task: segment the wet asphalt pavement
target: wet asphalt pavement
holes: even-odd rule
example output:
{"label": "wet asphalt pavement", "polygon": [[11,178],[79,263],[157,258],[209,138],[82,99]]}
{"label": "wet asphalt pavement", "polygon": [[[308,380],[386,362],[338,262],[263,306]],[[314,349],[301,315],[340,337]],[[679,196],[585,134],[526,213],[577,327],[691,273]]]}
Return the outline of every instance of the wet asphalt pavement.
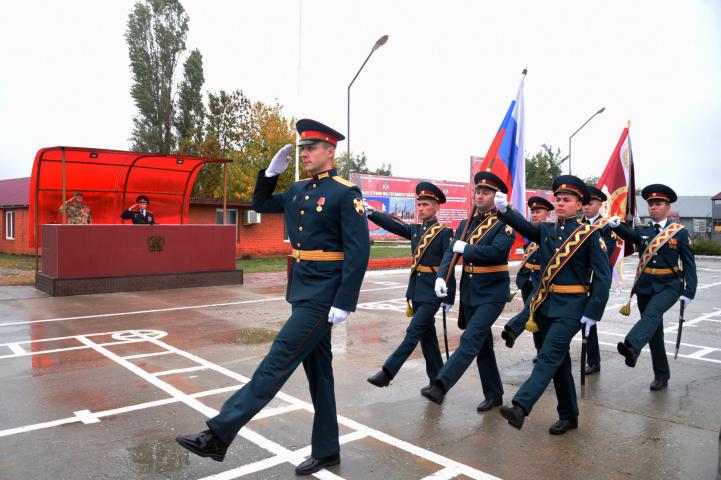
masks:
{"label": "wet asphalt pavement", "polygon": [[[240,478],[249,479],[294,478],[293,466],[308,456],[312,418],[306,379],[302,369],[297,370],[273,402],[240,433],[223,463],[197,457],[175,445],[174,436],[204,430],[204,420],[250,377],[291,310],[284,300],[284,274],[247,274],[246,285],[52,298],[29,287],[0,287],[0,479],[155,478],[159,479]],[[632,317],[622,317],[617,311],[627,298],[636,260],[626,262],[624,290],[618,297],[612,292],[599,332],[602,356],[601,373],[588,377],[584,399],[579,398],[579,428],[559,437],[548,434],[548,427],[557,419],[555,395],[551,384],[519,431],[511,428],[495,409],[482,414],[475,411],[483,396],[476,366],[472,365],[440,406],[428,402],[418,392],[428,381],[419,348],[388,388],[378,389],[365,381],[401,341],[407,321],[403,313],[406,272],[373,272],[366,276],[358,310],[333,335],[336,396],[341,428],[341,464],[317,475],[321,478],[388,479],[502,478],[506,479],[717,478],[721,416],[721,261],[698,259],[699,289],[695,300],[686,310],[683,342],[678,360],[671,360],[670,388],[655,393],[648,389],[653,377],[649,353],[642,354],[635,369],[627,368],[615,347],[639,316],[634,301]],[[530,373],[534,351],[530,334],[524,334],[510,350],[500,340],[501,325],[522,307],[519,297],[510,302],[493,330],[496,355],[508,402]],[[678,305],[665,316],[667,351],[672,355],[678,316]],[[449,317],[449,341],[452,350],[459,342],[455,309]],[[575,372],[579,370],[580,341],[577,337],[571,349]]]}

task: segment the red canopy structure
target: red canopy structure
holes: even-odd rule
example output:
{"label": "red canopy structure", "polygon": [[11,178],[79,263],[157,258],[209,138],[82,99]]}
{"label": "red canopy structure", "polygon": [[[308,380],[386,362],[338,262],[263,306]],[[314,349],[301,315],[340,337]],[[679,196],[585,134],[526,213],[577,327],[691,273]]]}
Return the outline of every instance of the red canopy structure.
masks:
{"label": "red canopy structure", "polygon": [[144,194],[150,198],[149,210],[153,212],[158,223],[167,224],[182,224],[187,220],[192,187],[201,167],[206,163],[225,163],[231,160],[180,155],[169,155],[88,148],[58,146],[40,149],[36,154],[30,182],[29,201],[29,245],[34,247],[39,224],[63,223],[63,216],[59,208],[76,190],[84,193],[83,201],[90,207],[92,223],[109,224],[127,223],[120,216],[123,211],[135,203],[137,195]]}

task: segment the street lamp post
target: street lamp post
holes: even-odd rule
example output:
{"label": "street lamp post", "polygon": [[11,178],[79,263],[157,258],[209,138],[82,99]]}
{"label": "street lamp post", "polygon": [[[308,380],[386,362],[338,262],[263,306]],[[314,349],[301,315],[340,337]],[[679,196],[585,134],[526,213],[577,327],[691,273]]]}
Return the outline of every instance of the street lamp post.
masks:
{"label": "street lamp post", "polygon": [[571,141],[574,136],[587,124],[596,116],[604,112],[606,107],[603,107],[596,112],[585,122],[569,137],[568,142],[569,149],[568,151],[569,175],[572,174],[571,169]]}
{"label": "street lamp post", "polygon": [[347,151],[347,157],[350,161],[350,91],[351,87],[362,70],[374,52],[379,48],[386,43],[389,37],[388,35],[384,35],[376,41],[369,54],[348,86],[347,91],[347,129],[346,133]]}

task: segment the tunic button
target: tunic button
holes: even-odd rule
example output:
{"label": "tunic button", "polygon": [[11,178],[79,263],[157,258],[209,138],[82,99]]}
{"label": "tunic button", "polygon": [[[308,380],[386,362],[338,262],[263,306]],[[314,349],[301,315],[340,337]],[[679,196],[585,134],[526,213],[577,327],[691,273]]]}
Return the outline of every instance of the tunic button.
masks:
{"label": "tunic button", "polygon": [[651,262],[655,264],[656,262],[656,260],[654,260]]}
{"label": "tunic button", "polygon": [[303,227],[301,226],[299,226],[299,231],[303,231]]}
{"label": "tunic button", "polygon": [[556,248],[555,251],[559,251],[559,248]]}
{"label": "tunic button", "polygon": [[300,210],[300,215],[304,215],[304,210]]}
{"label": "tunic button", "polygon": [[472,278],[473,276],[472,272],[470,275],[469,273],[469,278]]}
{"label": "tunic button", "polygon": [[318,186],[316,184],[312,184],[312,188],[316,188]]}
{"label": "tunic button", "polygon": [[562,229],[560,230],[564,230],[565,227],[563,226],[559,227]]}
{"label": "tunic button", "polygon": [[419,273],[418,271],[417,276],[420,277],[421,275],[420,271]]}
{"label": "tunic button", "polygon": [[309,198],[309,196],[307,195],[303,198],[306,200],[310,199]]}
{"label": "tunic button", "polygon": [[298,247],[302,246],[301,245],[300,241],[299,243],[298,241],[296,245],[298,246],[296,247]]}
{"label": "tunic button", "polygon": [[562,240],[564,239],[560,236],[559,235],[558,240]]}

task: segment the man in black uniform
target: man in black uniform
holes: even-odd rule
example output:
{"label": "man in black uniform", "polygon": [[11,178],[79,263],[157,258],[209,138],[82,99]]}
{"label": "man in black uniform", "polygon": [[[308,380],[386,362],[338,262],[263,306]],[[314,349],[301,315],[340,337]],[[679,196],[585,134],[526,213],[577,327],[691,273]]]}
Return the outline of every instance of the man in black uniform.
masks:
{"label": "man in black uniform", "polygon": [[432,386],[421,391],[422,395],[437,404],[441,404],[446,393],[453,387],[475,358],[483,389],[484,399],[477,407],[477,411],[486,411],[502,404],[503,388],[494,353],[491,329],[510,297],[510,281],[508,263],[508,255],[515,238],[515,232],[498,218],[493,203],[494,194],[499,191],[508,192],[507,187],[499,177],[489,172],[479,172],[474,176],[475,188],[474,198],[476,213],[472,218],[466,236],[461,238],[466,220],[462,221],[457,230],[454,243],[446,252],[436,279],[436,295],[443,299],[449,294],[444,278],[448,273],[454,252],[463,256],[463,270],[460,286],[460,326],[466,329],[460,339],[460,344],[438,374]]}
{"label": "man in black uniform", "polygon": [[128,210],[122,212],[121,217],[123,219],[131,219],[133,224],[155,224],[155,218],[153,213],[147,210],[147,207],[150,203],[149,198],[145,195],[139,195],[136,199],[136,203],[131,206]]}
{"label": "man in black uniform", "polygon": [[[623,342],[618,342],[617,351],[625,357],[626,366],[634,367],[643,347],[648,343],[651,353],[654,379],[649,388],[655,391],[667,388],[670,370],[664,344],[663,316],[679,299],[686,307],[696,295],[697,275],[691,239],[686,228],[668,218],[671,204],[677,200],[676,194],[669,186],[653,183],[642,190],[642,196],[647,202],[652,224],[632,228],[621,222],[617,216],[611,217],[607,224],[624,240],[635,244],[639,253],[639,263],[631,293],[637,295],[641,317],[628,334]],[[628,315],[631,310],[627,308],[622,313]],[[678,266],[679,259],[683,266],[682,272]]]}
{"label": "man in black uniform", "polygon": [[[521,292],[524,305],[526,304],[532,293],[538,285],[540,274],[540,257],[537,243],[529,242],[525,247],[524,257],[521,262],[521,266],[516,276],[516,286]],[[531,196],[527,202],[531,215],[531,224],[537,225],[548,220],[549,211],[555,210],[551,202],[540,196]],[[528,316],[522,313],[515,316],[505,325],[501,335],[507,347],[512,348],[516,339],[524,330]],[[541,343],[539,333],[535,332],[533,337],[536,350],[540,349]]]}
{"label": "man in black uniform", "polygon": [[[610,227],[607,223],[607,219],[602,217],[600,213],[603,203],[607,201],[607,197],[601,190],[594,186],[589,185],[590,201],[582,207],[583,215],[580,222],[600,226],[601,228],[602,237],[605,243],[609,260],[609,266],[614,267],[610,263],[613,254],[616,248],[616,236]],[[587,341],[587,364],[585,367],[585,375],[590,375],[600,371],[600,351],[598,340],[597,328],[594,324],[590,329]]]}
{"label": "man in black uniform", "polygon": [[454,230],[439,223],[436,216],[440,205],[446,202],[445,194],[436,186],[428,182],[420,182],[416,187],[416,207],[421,224],[408,224],[366,205],[369,219],[388,231],[411,241],[413,257],[406,297],[408,306],[406,314],[412,317],[404,338],[399,347],[388,357],[381,370],[367,379],[369,383],[379,387],[386,387],[395,376],[420,341],[422,350],[426,363],[426,372],[431,384],[443,365],[435,327],[435,314],[441,306],[447,313],[453,304],[455,295],[455,279],[450,283],[448,293],[444,299],[437,298],[434,291],[435,279],[445,251],[450,245]]}
{"label": "man in black uniform", "polygon": [[589,200],[588,188],[579,178],[565,174],[555,179],[552,187],[556,198],[555,209],[558,219],[555,224],[549,223],[531,224],[518,212],[508,207],[507,195],[500,192],[496,193],[495,204],[502,219],[525,237],[539,245],[541,272],[538,287],[528,303],[529,319],[527,327],[533,331],[540,330],[542,342],[537,361],[529,378],[516,393],[511,404],[501,407],[501,415],[514,427],[520,429],[525,419],[552,379],[556,391],[559,419],[549,429],[550,434],[562,434],[577,427],[578,408],[569,352],[570,342],[582,327],[587,331],[601,318],[608,298],[611,274],[603,240],[598,227],[579,223],[575,218],[582,204]]}
{"label": "man in black uniform", "polygon": [[331,328],[347,319],[350,313],[355,310],[370,251],[368,228],[360,191],[355,185],[338,176],[332,164],[337,142],[344,139],[343,135],[317,121],[302,119],[297,122],[301,161],[310,178],[294,183],[287,192],[274,193],[279,175],[287,168],[293,145],[286,145],[275,156],[267,169],[259,172],[253,198],[253,210],[264,213],[284,213],[295,262],[289,275],[286,298],[292,307],[292,313],[248,383],[225,402],[219,414],[207,421],[209,430],[196,434],[176,437],[177,442],[193,453],[219,461],[223,460],[227,449],[238,433],[275,395],[302,361],[307,376],[315,412],[313,425],[311,458],[296,467],[296,474],[307,475],[340,462],[338,433],[331,351]]}

